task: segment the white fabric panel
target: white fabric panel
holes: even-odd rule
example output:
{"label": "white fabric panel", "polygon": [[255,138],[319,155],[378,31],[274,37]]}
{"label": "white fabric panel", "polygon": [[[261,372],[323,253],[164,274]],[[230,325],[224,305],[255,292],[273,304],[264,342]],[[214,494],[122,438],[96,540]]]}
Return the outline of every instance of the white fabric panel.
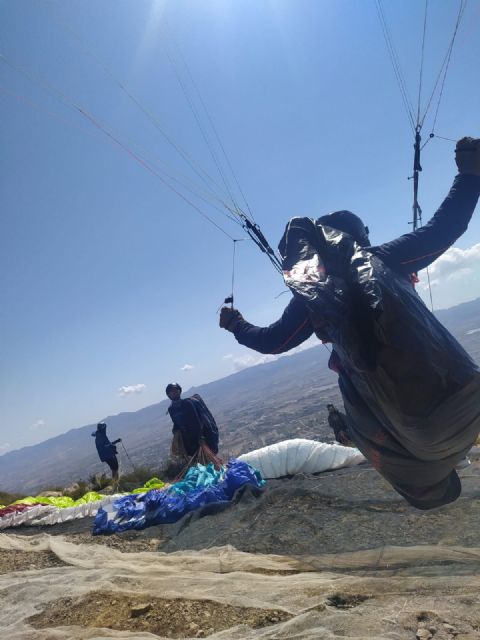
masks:
{"label": "white fabric panel", "polygon": [[121,497],[122,493],[116,495],[108,496],[102,500],[66,508],[61,508],[50,505],[36,505],[22,512],[9,514],[0,519],[0,530],[6,528],[19,526],[24,524],[29,525],[50,525],[95,515],[100,507],[108,505],[113,502],[116,498]]}
{"label": "white fabric panel", "polygon": [[264,478],[278,478],[299,473],[316,473],[348,466],[353,466],[365,462],[365,458],[358,449],[304,439],[290,439],[242,455],[237,458],[258,469]]}
{"label": "white fabric panel", "polygon": [[0,518],[0,530],[6,528],[20,526],[41,515],[45,515],[57,509],[58,508],[50,505],[35,505],[24,511],[11,513]]}

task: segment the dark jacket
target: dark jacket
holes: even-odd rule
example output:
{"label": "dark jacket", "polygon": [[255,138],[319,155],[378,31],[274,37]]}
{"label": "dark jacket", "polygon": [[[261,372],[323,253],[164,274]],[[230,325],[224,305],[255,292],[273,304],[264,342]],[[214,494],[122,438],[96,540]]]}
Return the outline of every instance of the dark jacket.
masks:
{"label": "dark jacket", "polygon": [[116,457],[117,451],[115,444],[121,440],[117,440],[112,443],[107,436],[105,431],[101,431],[97,430],[97,431],[91,434],[95,439],[95,443],[99,457],[102,462],[109,460]]}
{"label": "dark jacket", "polygon": [[215,455],[218,451],[218,429],[213,416],[200,396],[196,394],[191,397],[172,401],[168,411],[173,423],[172,433],[178,431],[181,433],[184,447],[188,455],[193,456],[199,449],[201,437]]}
{"label": "dark jacket", "polygon": [[[379,286],[383,317],[377,324],[371,326],[360,317],[360,305],[354,307],[350,319],[342,321],[341,297],[332,290],[331,304],[325,303],[323,307],[327,341],[334,344],[329,366],[339,374],[339,384],[348,418],[352,438],[365,455],[402,496],[418,508],[432,508],[456,499],[460,492],[460,482],[454,470],[455,465],[473,443],[480,428],[480,381],[478,370],[460,346],[425,307],[410,284],[411,274],[426,267],[448,249],[467,228],[480,194],[480,176],[461,175],[456,177],[450,193],[427,225],[394,241],[355,252],[353,240],[344,234],[340,242],[324,240],[327,253],[334,255],[330,264],[347,259],[349,272],[355,271],[356,286],[364,300],[376,296],[375,285]],[[279,321],[265,328],[256,327],[242,319],[233,331],[239,343],[264,353],[280,353],[298,346],[315,332],[322,338],[322,309],[319,305],[320,299],[312,301],[300,291],[296,291]],[[401,358],[401,353],[407,353],[408,331],[423,331],[426,345],[419,348],[418,373],[426,371],[433,357],[428,351],[429,342],[436,346],[437,368],[433,377],[416,379],[411,357]],[[379,330],[388,332],[397,341],[395,354],[388,345],[377,346]],[[445,434],[444,440],[429,418],[439,416],[433,409],[435,402],[442,410]],[[395,328],[396,314],[402,315],[403,327]],[[453,407],[468,406],[461,416]],[[375,308],[372,301],[372,318],[382,315]],[[338,317],[332,319],[330,309],[336,310]],[[404,385],[406,371],[412,379]],[[312,235],[318,234],[311,220]],[[307,224],[302,232],[309,233]]]}

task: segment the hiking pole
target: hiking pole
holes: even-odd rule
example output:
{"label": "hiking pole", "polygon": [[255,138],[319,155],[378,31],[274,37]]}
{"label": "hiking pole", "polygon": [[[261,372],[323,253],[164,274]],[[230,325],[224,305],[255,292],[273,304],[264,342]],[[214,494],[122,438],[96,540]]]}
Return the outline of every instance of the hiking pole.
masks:
{"label": "hiking pole", "polygon": [[128,453],[122,439],[121,443],[125,453],[134,471],[136,471],[135,465],[133,463]]}

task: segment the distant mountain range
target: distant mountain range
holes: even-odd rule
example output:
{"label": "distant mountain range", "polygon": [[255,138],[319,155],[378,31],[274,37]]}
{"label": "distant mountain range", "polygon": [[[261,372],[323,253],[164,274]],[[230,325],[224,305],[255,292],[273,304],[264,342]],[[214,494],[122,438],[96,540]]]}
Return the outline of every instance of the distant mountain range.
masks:
{"label": "distant mountain range", "polygon": [[[200,393],[215,416],[220,430],[220,454],[225,458],[284,439],[296,437],[331,439],[331,434],[326,422],[325,405],[329,402],[341,404],[335,375],[326,368],[329,354],[325,346],[320,345],[294,355],[282,357],[273,362],[248,368],[224,378],[186,391],[184,395]],[[97,425],[91,424],[67,432],[38,444],[7,453],[0,457],[0,489],[4,491],[20,491],[28,494],[53,486],[65,486],[77,480],[107,469],[99,462],[91,434]],[[158,468],[168,455],[171,436],[171,421],[166,413],[170,401],[165,400],[135,412],[123,413],[106,418],[110,439],[121,437],[135,465]],[[480,298],[437,313],[438,318],[454,334],[476,361],[480,361],[480,326]],[[120,445],[119,450],[122,467],[127,471],[131,468]]]}

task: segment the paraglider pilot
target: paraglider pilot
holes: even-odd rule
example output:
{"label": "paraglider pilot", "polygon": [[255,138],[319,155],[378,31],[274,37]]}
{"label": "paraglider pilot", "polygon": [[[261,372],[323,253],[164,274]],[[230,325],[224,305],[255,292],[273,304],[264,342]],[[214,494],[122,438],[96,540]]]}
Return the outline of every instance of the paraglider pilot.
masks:
{"label": "paraglider pilot", "polygon": [[166,395],[172,401],[168,411],[173,423],[172,431],[173,435],[171,450],[172,456],[183,458],[190,457],[196,454],[203,440],[214,455],[218,452],[218,429],[214,418],[201,397],[197,394],[185,399],[181,398],[182,389],[178,383],[169,383],[166,388]]}
{"label": "paraglider pilot", "polygon": [[121,437],[112,442],[111,443],[106,434],[106,430],[107,426],[105,422],[101,422],[97,424],[97,430],[92,435],[95,439],[95,443],[100,460],[107,463],[112,472],[112,479],[114,488],[118,487],[119,476],[118,472],[119,466],[117,455],[117,449],[115,445],[121,441]]}
{"label": "paraglider pilot", "polygon": [[455,468],[474,443],[480,430],[480,372],[477,365],[427,308],[414,289],[417,272],[431,265],[466,231],[480,195],[480,139],[462,138],[456,145],[457,174],[450,191],[433,218],[423,227],[384,244],[371,247],[367,228],[359,217],[348,211],[338,211],[317,219],[295,218],[288,223],[279,246],[285,281],[294,295],[280,319],[266,327],[257,327],[246,321],[238,310],[224,307],[220,315],[220,326],[233,333],[239,343],[262,353],[277,354],[298,346],[314,333],[321,341],[332,345],[329,367],[337,373],[352,440],[372,464],[409,503],[420,509],[429,509],[455,501],[461,493],[461,484]]}

